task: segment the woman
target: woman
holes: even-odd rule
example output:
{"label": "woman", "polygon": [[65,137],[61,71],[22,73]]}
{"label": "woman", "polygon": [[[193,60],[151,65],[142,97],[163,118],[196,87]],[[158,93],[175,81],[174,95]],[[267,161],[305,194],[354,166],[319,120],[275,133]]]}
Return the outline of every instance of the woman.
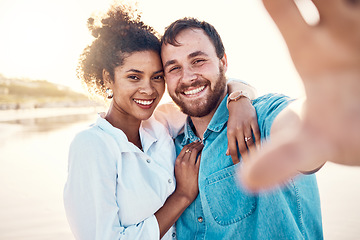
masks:
{"label": "woman", "polygon": [[108,112],[89,128],[77,134],[70,146],[69,159],[69,173],[64,192],[64,203],[69,223],[76,239],[172,239],[176,237],[173,225],[184,210],[198,195],[198,172],[200,164],[199,154],[203,146],[201,142],[194,142],[186,146],[176,159],[173,141],[164,125],[151,117],[165,90],[165,84],[160,54],[160,43],[153,29],[141,22],[139,16],[132,17],[133,11],[122,6],[118,6],[111,9],[101,21],[101,26],[95,26],[94,19],[89,19],[89,28],[96,39],[84,52],[80,61],[79,76],[90,92],[94,92],[112,99]]}

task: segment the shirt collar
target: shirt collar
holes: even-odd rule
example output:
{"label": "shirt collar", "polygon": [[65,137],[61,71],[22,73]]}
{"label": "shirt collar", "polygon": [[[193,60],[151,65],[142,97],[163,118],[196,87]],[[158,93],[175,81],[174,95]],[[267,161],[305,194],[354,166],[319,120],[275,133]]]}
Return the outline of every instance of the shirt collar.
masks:
{"label": "shirt collar", "polygon": [[[114,137],[118,144],[121,149],[122,152],[139,152],[140,150],[139,148],[130,142],[129,142],[127,137],[125,133],[121,130],[113,126],[105,119],[100,116],[99,116],[96,122],[96,125],[104,131]],[[152,125],[152,120],[148,119],[150,120],[143,121],[141,124],[139,131],[140,137],[143,147],[143,151],[146,153],[149,149],[151,145],[157,141],[156,135]]]}
{"label": "shirt collar", "polygon": [[156,130],[156,124],[158,124],[158,122],[154,121],[153,117],[150,118],[150,119],[143,121],[142,122],[139,131],[141,142],[142,142],[143,150],[145,153],[148,152],[148,151],[152,144],[158,141],[158,137],[157,139],[155,128]]}
{"label": "shirt collar", "polygon": [[[204,140],[208,137],[211,132],[220,132],[227,123],[229,115],[228,108],[227,110],[226,103],[228,95],[226,95],[218,107],[207,128],[207,129],[204,134]],[[201,140],[196,135],[193,130],[194,126],[192,122],[190,117],[188,115],[186,122],[184,130],[184,138],[182,142],[183,146],[196,140]]]}

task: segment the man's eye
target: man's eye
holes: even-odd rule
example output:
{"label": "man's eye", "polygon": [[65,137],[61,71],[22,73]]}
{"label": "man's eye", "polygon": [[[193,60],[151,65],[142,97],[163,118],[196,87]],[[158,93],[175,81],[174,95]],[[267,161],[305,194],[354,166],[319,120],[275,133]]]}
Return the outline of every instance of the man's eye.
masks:
{"label": "man's eye", "polygon": [[194,60],[193,63],[194,64],[198,64],[206,61],[203,59],[196,59],[198,60]]}
{"label": "man's eye", "polygon": [[170,68],[169,72],[168,70],[169,73],[177,70],[181,68],[179,67],[173,67],[171,68]]}

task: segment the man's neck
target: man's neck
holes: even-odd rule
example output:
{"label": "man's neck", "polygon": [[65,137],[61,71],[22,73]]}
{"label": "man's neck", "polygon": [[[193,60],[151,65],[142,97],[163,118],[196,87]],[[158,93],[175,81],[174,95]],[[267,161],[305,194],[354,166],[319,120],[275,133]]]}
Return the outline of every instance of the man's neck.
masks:
{"label": "man's neck", "polygon": [[190,117],[195,128],[195,131],[194,131],[197,137],[198,136],[202,141],[205,132],[211,120],[220,104],[226,95],[226,91],[217,104],[217,105],[208,115],[201,117]]}

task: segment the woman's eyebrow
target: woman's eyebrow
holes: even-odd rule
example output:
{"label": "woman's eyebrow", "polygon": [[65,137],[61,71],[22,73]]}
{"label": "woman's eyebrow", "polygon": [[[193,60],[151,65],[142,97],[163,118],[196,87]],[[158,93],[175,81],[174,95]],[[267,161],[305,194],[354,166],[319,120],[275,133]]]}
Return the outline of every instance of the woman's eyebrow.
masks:
{"label": "woman's eyebrow", "polygon": [[135,69],[130,69],[125,72],[134,72],[139,73],[143,73],[145,72]]}

